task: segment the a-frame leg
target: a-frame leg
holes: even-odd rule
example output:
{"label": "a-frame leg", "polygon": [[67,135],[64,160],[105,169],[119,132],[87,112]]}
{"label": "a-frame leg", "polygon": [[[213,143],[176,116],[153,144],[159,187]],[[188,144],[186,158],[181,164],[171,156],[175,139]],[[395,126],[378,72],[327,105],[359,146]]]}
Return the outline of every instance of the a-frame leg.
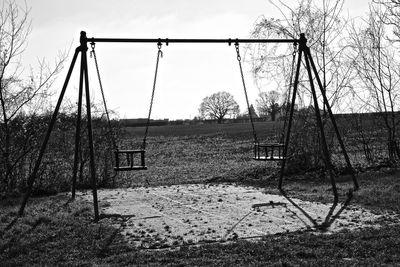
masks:
{"label": "a-frame leg", "polygon": [[310,86],[314,103],[314,107],[316,118],[317,125],[320,131],[320,134],[322,145],[323,158],[325,166],[328,169],[334,196],[334,201],[337,202],[338,200],[338,194],[336,186],[335,176],[333,172],[333,166],[331,162],[331,159],[327,143],[323,124],[319,108],[317,96],[313,80],[309,59],[307,52],[310,52],[307,46],[304,54],[308,76],[309,78]]}
{"label": "a-frame leg", "polygon": [[328,168],[330,175],[333,193],[336,201],[338,197],[335,178],[333,171],[333,167],[327,145],[320,112],[319,110],[315,87],[313,81],[312,74],[313,72],[323,98],[324,104],[327,108],[329,116],[332,122],[337,138],[346,161],[347,167],[350,170],[354,185],[354,190],[358,190],[359,186],[356,177],[339,131],[328,100],[324,90],[309,48],[306,44],[306,39],[303,33],[301,34],[299,42],[299,54],[294,85],[289,119],[284,148],[284,159],[282,162],[278,187],[279,191],[283,191],[282,185],[283,181],[285,162],[287,158],[287,154],[290,138],[290,134],[297,91],[299,79],[299,74],[302,58],[304,56],[306,66],[310,82],[311,90],[313,95],[314,103],[318,126],[320,130],[325,166]]}
{"label": "a-frame leg", "polygon": [[18,214],[22,216],[26,205],[31,193],[33,185],[37,175],[41,162],[43,157],[52,131],[57,118],[58,113],[64,96],[70,79],[72,73],[76,62],[77,57],[80,51],[80,46],[75,51],[74,55],[63,86],[59,97],[54,111],[48,128],[41,147],[39,153],[38,157],[32,172],[28,177],[27,186],[27,190],[24,195],[22,201]]}
{"label": "a-frame leg", "polygon": [[56,122],[57,116],[71,76],[79,53],[81,53],[81,65],[79,89],[79,100],[77,126],[75,140],[77,141],[75,145],[75,151],[73,181],[73,195],[75,195],[75,185],[78,162],[77,163],[80,144],[80,134],[81,112],[82,103],[83,85],[85,86],[86,104],[87,108],[88,126],[89,151],[90,155],[90,167],[92,187],[94,207],[94,220],[99,221],[99,215],[97,193],[97,186],[94,153],[93,137],[91,117],[91,111],[88,74],[87,57],[87,40],[86,35],[83,31],[81,34],[81,45],[76,49],[63,86],[54,111],[37,159],[32,172],[27,181],[27,190],[23,198],[19,212],[19,216],[23,215],[24,210],[31,193],[34,182],[44,155],[51,133]]}
{"label": "a-frame leg", "polygon": [[279,179],[278,188],[281,192],[283,190],[282,185],[283,181],[284,171],[286,163],[288,149],[288,145],[290,140],[290,135],[292,124],[294,111],[295,107],[295,103],[297,92],[298,87],[300,70],[301,64],[301,59],[303,54],[303,50],[304,50],[303,46],[300,44],[299,48],[299,52],[296,69],[294,82],[293,87],[293,92],[291,104],[290,108],[290,112],[288,122],[288,127],[287,129],[285,141],[283,153],[283,159],[281,165],[280,177]]}
{"label": "a-frame leg", "polygon": [[87,48],[88,50],[86,39],[86,33],[83,32],[81,33],[82,61],[85,90],[87,116],[89,149],[90,159],[90,167],[92,190],[94,210],[94,220],[97,222],[99,219],[98,198],[97,195],[97,184],[95,163],[94,152],[93,137],[91,115],[91,109],[89,83],[88,75],[87,54]]}
{"label": "a-frame leg", "polygon": [[82,106],[83,84],[84,71],[83,61],[81,60],[79,87],[78,105],[77,114],[76,129],[75,140],[74,161],[72,180],[72,187],[71,191],[72,199],[75,199],[76,189],[77,171],[79,163],[80,141],[81,128]]}
{"label": "a-frame leg", "polygon": [[335,132],[337,138],[343,154],[345,159],[348,170],[350,171],[354,186],[354,190],[358,190],[359,186],[354,170],[352,166],[340,133],[334,116],[332,111],[324,89],[322,85],[322,83],[318,75],[318,72],[310,52],[310,48],[309,50],[308,46],[305,52],[306,57],[308,58],[321,92],[322,97],[326,107]]}

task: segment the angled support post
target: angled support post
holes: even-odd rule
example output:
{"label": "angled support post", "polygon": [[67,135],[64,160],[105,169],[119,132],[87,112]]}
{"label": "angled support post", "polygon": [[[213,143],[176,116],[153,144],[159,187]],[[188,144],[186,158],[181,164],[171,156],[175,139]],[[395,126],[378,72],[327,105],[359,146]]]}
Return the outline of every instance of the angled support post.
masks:
{"label": "angled support post", "polygon": [[[335,204],[338,200],[338,194],[336,185],[335,176],[333,172],[333,167],[327,143],[326,138],[319,107],[318,100],[313,80],[309,59],[310,52],[308,47],[306,47],[304,55],[306,64],[307,71],[309,79],[314,105],[315,114],[316,118],[317,125],[320,131],[321,143],[322,141],[323,158],[325,166],[328,169],[334,197]],[[318,75],[316,72],[315,74],[317,77]],[[328,106],[330,104],[324,103]]]}
{"label": "angled support post", "polygon": [[346,162],[347,167],[350,172],[353,182],[354,188],[353,188],[355,191],[359,189],[359,185],[353,168],[347,152],[343,141],[337,125],[336,120],[334,116],[328,100],[326,96],[326,94],[319,76],[318,77],[318,72],[310,52],[309,47],[306,52],[306,56],[308,57],[310,63],[320,89],[323,100],[326,107],[333,126],[336,135],[343,154]]}
{"label": "angled support post", "polygon": [[90,160],[90,167],[92,190],[94,210],[94,221],[98,222],[99,218],[98,200],[97,193],[97,184],[95,163],[94,152],[93,136],[91,114],[91,108],[90,95],[88,74],[87,55],[87,49],[88,51],[86,32],[82,31],[80,39],[81,45],[81,61],[82,71],[84,79],[85,92],[86,100],[87,122],[88,132],[89,150]]}
{"label": "angled support post", "polygon": [[77,115],[76,128],[75,140],[74,161],[73,171],[72,182],[72,190],[71,194],[72,199],[75,199],[76,189],[77,172],[79,163],[80,141],[81,128],[82,106],[83,85],[84,69],[83,62],[81,59],[80,74],[79,82],[78,103]]}
{"label": "angled support post", "polygon": [[24,195],[18,214],[21,216],[23,215],[25,207],[29,198],[31,194],[33,185],[35,180],[41,163],[52,131],[55,124],[60,107],[67,88],[68,84],[76,62],[76,60],[80,51],[80,47],[75,49],[75,52],[64,83],[54,111],[44,139],[40,149],[38,157],[32,172],[28,177],[27,186],[27,190]]}
{"label": "angled support post", "polygon": [[85,86],[86,103],[87,107],[88,127],[89,150],[90,156],[90,168],[92,188],[94,208],[94,219],[97,223],[99,219],[99,215],[97,193],[97,186],[95,165],[94,156],[94,152],[93,137],[91,117],[91,109],[89,87],[87,59],[87,40],[85,32],[81,32],[80,40],[81,45],[75,49],[75,52],[59,97],[49,125],[41,147],[39,153],[38,157],[32,172],[27,181],[27,191],[23,197],[19,212],[19,216],[23,215],[25,207],[32,191],[33,185],[40,167],[50,136],[56,122],[57,116],[70,79],[79,53],[81,53],[81,59],[80,78],[79,85],[78,114],[75,139],[75,153],[73,175],[72,195],[75,196],[76,177],[78,162],[80,143],[80,135],[81,115],[83,88]]}
{"label": "angled support post", "polygon": [[299,45],[299,51],[296,69],[294,82],[293,87],[293,91],[292,100],[290,104],[290,111],[287,131],[286,134],[285,143],[283,153],[283,160],[281,166],[280,177],[278,185],[278,189],[283,192],[283,188],[282,188],[284,172],[285,167],[287,158],[288,146],[290,140],[290,136],[293,118],[295,106],[295,103],[298,87],[300,70],[302,59],[306,45],[307,40],[306,39],[304,34],[300,34]]}
{"label": "angled support post", "polygon": [[326,140],[324,129],[317,99],[317,95],[313,81],[313,74],[317,82],[323,98],[324,105],[327,109],[328,113],[336,134],[337,138],[346,161],[347,167],[350,171],[354,185],[354,190],[358,190],[359,186],[343,141],[339,132],[338,127],[328,100],[324,90],[316,67],[312,57],[304,34],[301,34],[299,41],[299,53],[293,89],[293,93],[288,124],[284,149],[283,153],[284,157],[281,165],[280,180],[279,178],[278,188],[281,192],[285,192],[282,187],[285,166],[286,162],[291,129],[296,96],[298,87],[300,66],[304,55],[305,64],[310,82],[310,85],[314,102],[315,114],[318,127],[320,130],[324,160],[325,165],[329,172],[335,203],[338,198],[338,196],[333,168]]}

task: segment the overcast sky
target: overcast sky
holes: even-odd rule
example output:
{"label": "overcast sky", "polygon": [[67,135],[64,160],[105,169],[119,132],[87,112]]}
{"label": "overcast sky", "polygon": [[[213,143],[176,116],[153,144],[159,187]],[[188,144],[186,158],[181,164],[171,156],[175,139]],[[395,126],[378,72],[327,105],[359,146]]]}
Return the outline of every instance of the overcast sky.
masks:
{"label": "overcast sky", "polygon": [[[52,63],[59,50],[68,49],[72,44],[71,57],[75,47],[79,45],[79,32],[83,30],[87,32],[88,37],[160,38],[248,38],[255,22],[261,16],[279,18],[279,14],[267,0],[122,0],[115,1],[95,0],[71,0],[65,1],[43,0],[28,1],[27,5],[31,8],[32,32],[29,38],[29,44],[24,56],[24,62],[35,67],[36,58],[45,58]],[[226,44],[171,44],[163,47],[164,56],[161,60],[154,104],[153,118],[192,118],[198,115],[198,108],[203,98],[215,92],[224,90],[233,94],[243,113],[246,108],[234,47],[230,47]],[[119,114],[121,118],[147,117],[153,79],[157,49],[156,44],[109,44],[99,43],[96,47],[97,54],[108,106]],[[344,11],[352,17],[364,15],[368,8],[368,0],[347,0]],[[246,68],[246,80],[250,98],[253,103],[259,91],[255,86],[248,68]],[[78,78],[75,74],[71,80],[67,96],[73,100],[77,97]],[[100,94],[96,76],[90,72],[90,86],[96,101],[100,101]],[[58,96],[66,74],[66,70],[59,76],[54,90]],[[94,70],[93,60],[89,58],[89,69]],[[70,63],[70,57],[65,66],[67,70]],[[290,4],[297,1],[284,1]]]}

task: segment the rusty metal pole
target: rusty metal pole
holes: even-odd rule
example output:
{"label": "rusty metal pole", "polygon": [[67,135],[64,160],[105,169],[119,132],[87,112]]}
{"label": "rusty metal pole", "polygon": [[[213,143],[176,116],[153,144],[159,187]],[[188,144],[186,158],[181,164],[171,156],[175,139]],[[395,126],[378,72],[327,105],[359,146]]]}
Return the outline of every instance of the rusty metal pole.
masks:
{"label": "rusty metal pole", "polygon": [[333,171],[333,165],[332,165],[325,134],[324,128],[319,108],[318,101],[313,80],[309,59],[309,49],[310,48],[306,47],[304,53],[306,65],[307,73],[308,73],[311,90],[314,102],[314,106],[317,124],[318,128],[320,129],[320,133],[322,144],[322,148],[324,157],[323,157],[325,165],[328,168],[334,197],[334,201],[337,202],[338,200],[338,194],[336,186],[336,183]]}
{"label": "rusty metal pole", "polygon": [[303,32],[300,36],[299,43],[299,52],[296,70],[294,82],[293,87],[293,92],[291,104],[289,117],[288,126],[286,134],[286,139],[284,144],[283,155],[283,160],[281,166],[280,177],[278,185],[278,189],[281,191],[283,190],[282,187],[284,172],[284,170],[286,162],[287,154],[290,138],[290,133],[292,125],[296,96],[298,87],[300,70],[301,64],[301,60],[304,50],[307,41]]}
{"label": "rusty metal pole", "polygon": [[37,175],[39,168],[47,146],[47,144],[50,138],[51,133],[55,124],[60,107],[66,90],[76,61],[78,55],[80,51],[80,46],[74,50],[75,51],[70,67],[59,97],[54,111],[49,125],[41,147],[39,153],[38,157],[32,172],[28,178],[27,185],[28,186],[22,201],[18,214],[22,216],[26,205],[31,193],[33,185]]}
{"label": "rusty metal pole", "polygon": [[94,210],[94,221],[98,222],[99,218],[99,214],[97,192],[97,184],[95,162],[94,153],[93,136],[91,114],[91,110],[90,95],[88,75],[87,54],[88,47],[87,46],[87,41],[86,32],[82,31],[80,40],[82,49],[81,54],[84,77],[85,89],[86,102],[88,131],[89,150],[90,158],[90,167],[92,190]]}

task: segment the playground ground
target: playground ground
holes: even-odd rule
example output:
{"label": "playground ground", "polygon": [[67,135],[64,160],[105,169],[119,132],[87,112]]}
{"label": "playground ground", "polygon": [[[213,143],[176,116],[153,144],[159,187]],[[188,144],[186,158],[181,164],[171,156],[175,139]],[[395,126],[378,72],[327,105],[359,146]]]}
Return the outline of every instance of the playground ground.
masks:
{"label": "playground ground", "polygon": [[[99,198],[102,217],[120,231],[121,236],[111,241],[110,246],[120,242],[125,242],[136,249],[158,249],[175,248],[184,245],[189,245],[209,243],[220,243],[237,240],[259,240],[264,236],[294,232],[308,231],[324,234],[331,234],[345,230],[354,231],[369,227],[380,228],[380,221],[400,219],[400,217],[389,213],[373,213],[367,209],[356,205],[349,205],[351,199],[347,198],[341,203],[324,203],[306,201],[281,195],[267,194],[260,188],[231,184],[187,184],[183,185],[152,187],[141,187],[130,189],[121,189],[99,190]],[[79,195],[81,199],[91,201],[91,191]]]}
{"label": "playground ground", "polygon": [[[330,187],[323,183],[299,182],[289,179],[284,184],[290,198],[278,196],[271,199],[269,194],[277,195],[276,187],[221,183],[192,185],[177,185],[161,187],[142,187],[99,191],[100,207],[106,216],[97,223],[93,223],[93,211],[90,192],[81,192],[76,201],[70,201],[69,193],[33,198],[27,207],[25,217],[16,217],[20,199],[8,199],[1,202],[0,227],[0,261],[6,266],[48,265],[111,266],[131,265],[138,266],[189,266],[306,265],[310,266],[333,265],[349,266],[360,265],[400,265],[400,236],[399,232],[400,190],[399,172],[395,170],[382,170],[377,172],[363,173],[358,176],[361,189],[355,193],[349,204],[337,217],[329,229],[314,227],[311,219],[306,219],[305,214],[291,203],[289,199],[299,206],[319,224],[325,221],[332,207]],[[331,215],[332,219],[346,200],[346,195],[341,195],[340,202]],[[269,220],[281,222],[268,230]],[[222,222],[218,220],[228,212],[233,215]],[[135,205],[147,208],[132,212]],[[177,201],[172,201],[181,195],[187,196]],[[319,209],[314,211],[313,204]],[[181,232],[173,233],[179,228]]]}

